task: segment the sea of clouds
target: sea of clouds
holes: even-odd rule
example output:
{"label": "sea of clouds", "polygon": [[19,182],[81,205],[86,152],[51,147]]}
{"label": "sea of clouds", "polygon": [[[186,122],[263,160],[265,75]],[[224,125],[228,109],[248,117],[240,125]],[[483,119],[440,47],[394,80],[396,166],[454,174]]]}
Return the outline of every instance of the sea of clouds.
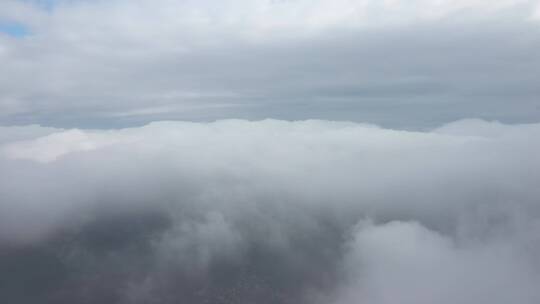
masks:
{"label": "sea of clouds", "polygon": [[332,121],[224,120],[210,123],[156,122],[142,127],[112,130],[55,129],[36,126],[0,127],[0,295],[10,303],[320,303],[341,304],[360,303],[387,304],[469,303],[474,304],[540,303],[540,124],[507,125],[479,120],[462,120],[423,132],[393,130],[365,124]]}

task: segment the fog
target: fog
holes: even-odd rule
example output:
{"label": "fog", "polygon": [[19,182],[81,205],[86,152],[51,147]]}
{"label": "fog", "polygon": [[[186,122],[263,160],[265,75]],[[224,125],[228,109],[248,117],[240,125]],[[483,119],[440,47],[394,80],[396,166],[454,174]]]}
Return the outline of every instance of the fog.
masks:
{"label": "fog", "polygon": [[367,124],[321,120],[293,121],[267,120],[222,120],[209,123],[177,122],[156,122],[142,127],[110,130],[56,129],[37,126],[2,127],[0,143],[0,294],[7,303],[325,303],[337,304],[362,303],[538,303],[540,299],[540,186],[540,124],[509,125],[481,120],[461,120],[423,132],[393,130]]}

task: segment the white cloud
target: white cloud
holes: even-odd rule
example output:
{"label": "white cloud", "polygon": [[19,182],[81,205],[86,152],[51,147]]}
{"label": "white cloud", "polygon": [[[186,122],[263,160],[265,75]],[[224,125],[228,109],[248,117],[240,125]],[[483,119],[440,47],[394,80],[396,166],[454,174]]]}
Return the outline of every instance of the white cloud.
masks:
{"label": "white cloud", "polygon": [[56,133],[30,141],[22,141],[9,144],[2,149],[4,153],[8,158],[15,159],[28,159],[40,162],[50,162],[70,153],[82,151],[90,151],[110,145],[120,143],[124,143],[134,140],[129,138],[116,139],[111,136],[102,136],[99,134],[94,134],[77,130],[70,130]]}
{"label": "white cloud", "polygon": [[[414,220],[453,217],[471,205],[495,202],[533,208],[538,192],[534,184],[539,172],[532,169],[538,164],[537,145],[531,141],[539,131],[539,125],[520,125],[510,126],[479,121],[466,121],[454,123],[430,132],[409,132],[389,130],[361,124],[317,121],[289,122],[268,120],[259,122],[229,120],[205,124],[173,122],[152,124],[141,128],[103,131],[64,130],[33,139],[18,141],[12,138],[1,146],[4,178],[19,185],[3,189],[13,198],[3,208],[13,205],[21,206],[35,199],[27,200],[24,184],[36,185],[40,175],[51,176],[50,182],[61,186],[64,182],[75,183],[71,187],[84,197],[85,193],[100,193],[101,189],[92,187],[105,183],[120,183],[112,188],[114,193],[126,190],[136,197],[152,197],[161,191],[154,187],[161,183],[174,196],[180,195],[173,185],[188,187],[198,200],[224,208],[231,202],[252,204],[270,193],[279,193],[278,201],[293,201],[300,206],[307,204],[321,205],[325,208],[349,208],[376,216],[414,216]],[[44,209],[49,203],[45,196],[38,196]],[[75,180],[62,180],[67,175],[81,175]],[[33,165],[24,160],[48,163],[44,166]],[[77,199],[69,204],[86,204],[85,200]],[[325,205],[333,201],[333,207]]]}
{"label": "white cloud", "polygon": [[539,18],[540,20],[540,3],[538,3],[533,15],[533,18],[538,20]]}
{"label": "white cloud", "polygon": [[[59,5],[51,17],[57,21],[53,26],[74,25],[82,28],[68,29],[84,34],[90,30],[86,21],[93,21],[98,12],[102,17],[100,26],[134,35],[158,34],[186,33],[185,30],[203,32],[210,30],[219,32],[233,29],[245,33],[265,32],[269,30],[286,30],[335,27],[384,26],[410,23],[445,18],[467,10],[479,17],[482,12],[491,15],[520,6],[528,7],[537,1],[520,0],[492,1],[481,0],[473,1],[468,0],[458,1],[429,1],[425,0],[409,1],[340,0],[336,1],[325,0],[315,1],[302,0],[280,1],[258,0],[254,1],[238,0],[223,1],[219,3],[212,1],[175,1],[165,0],[159,1],[137,0],[127,1],[69,2],[64,5]],[[187,29],[177,26],[190,26]],[[108,35],[111,33],[102,33],[99,35]]]}
{"label": "white cloud", "polygon": [[[110,288],[123,291],[131,304],[154,299],[161,304],[185,299],[195,303],[225,294],[232,299],[267,299],[284,304],[282,296],[303,303],[349,303],[354,302],[387,303],[534,303],[538,301],[540,208],[538,204],[540,172],[540,145],[533,139],[540,136],[539,124],[510,125],[476,120],[458,121],[427,132],[407,132],[348,122],[314,121],[260,121],[226,120],[210,123],[160,122],[137,128],[114,130],[41,130],[39,126],[3,128],[4,138],[0,148],[0,245],[36,246],[61,242],[67,265],[82,268],[90,276],[114,277],[122,272],[126,275],[100,288],[81,275],[75,285],[91,289],[96,300]],[[76,300],[81,294],[74,290],[71,294]],[[200,288],[207,291],[190,295]]]}
{"label": "white cloud", "polygon": [[[429,230],[414,222],[393,222],[382,225],[362,224],[357,230],[347,258],[346,266],[352,282],[350,287],[344,288],[336,303],[457,303],[533,303],[538,303],[540,294],[535,287],[540,279],[538,269],[532,267],[536,262],[532,252],[524,251],[528,245],[538,247],[538,243],[517,244],[511,239],[465,245],[457,243],[450,238]],[[536,233],[539,227],[537,223],[535,229],[527,230],[529,234]]]}

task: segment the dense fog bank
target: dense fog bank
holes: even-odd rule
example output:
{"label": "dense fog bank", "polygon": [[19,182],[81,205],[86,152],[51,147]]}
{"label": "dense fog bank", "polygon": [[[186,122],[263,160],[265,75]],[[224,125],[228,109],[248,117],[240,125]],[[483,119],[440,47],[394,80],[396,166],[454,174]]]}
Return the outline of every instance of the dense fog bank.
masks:
{"label": "dense fog bank", "polygon": [[226,120],[211,123],[157,122],[143,127],[117,130],[68,130],[38,127],[0,127],[0,297],[10,303],[371,303],[536,303],[540,302],[540,140],[540,124],[510,125],[478,120],[461,120],[427,132],[402,131],[355,123],[324,121],[260,121]]}

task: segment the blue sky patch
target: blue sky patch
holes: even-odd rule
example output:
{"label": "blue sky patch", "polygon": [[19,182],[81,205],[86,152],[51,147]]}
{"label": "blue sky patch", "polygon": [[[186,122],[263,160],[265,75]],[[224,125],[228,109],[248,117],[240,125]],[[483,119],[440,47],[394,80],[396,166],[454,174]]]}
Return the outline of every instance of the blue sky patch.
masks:
{"label": "blue sky patch", "polygon": [[20,38],[29,35],[30,33],[29,28],[24,25],[19,23],[13,22],[0,22],[0,33],[6,34],[13,37]]}

